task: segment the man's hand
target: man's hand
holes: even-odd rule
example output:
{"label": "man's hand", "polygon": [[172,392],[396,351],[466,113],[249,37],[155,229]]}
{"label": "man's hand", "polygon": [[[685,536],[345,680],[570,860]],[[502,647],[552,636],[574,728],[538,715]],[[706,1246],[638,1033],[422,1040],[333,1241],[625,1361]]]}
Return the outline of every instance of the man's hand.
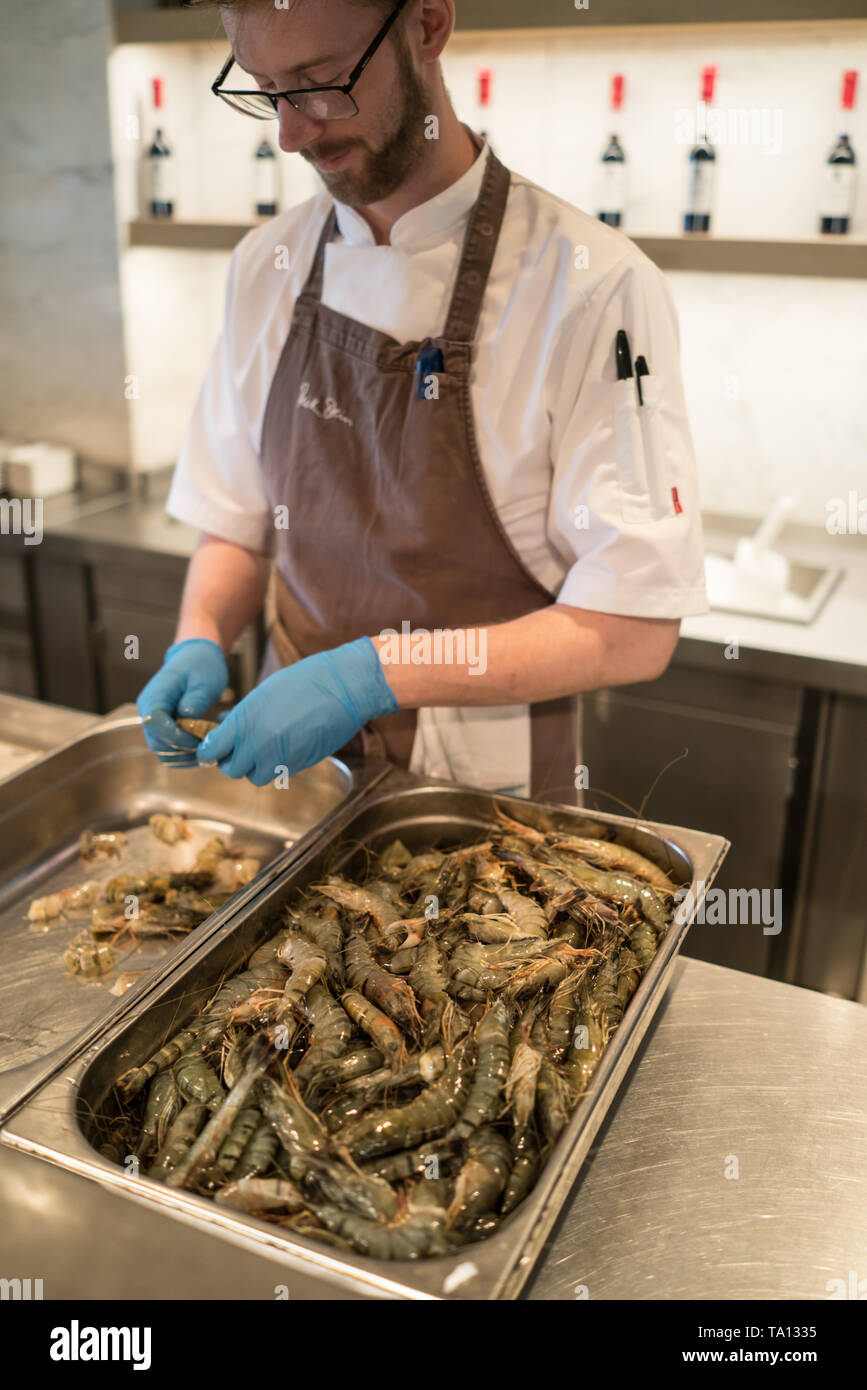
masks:
{"label": "man's hand", "polygon": [[236,706],[199,746],[198,761],[207,765],[217,764],[222,772],[233,778],[248,778],[256,787],[268,784],[284,766],[291,776],[343,747],[371,719],[398,711],[398,705],[386,679],[376,649],[368,636],[333,650],[314,655],[273,674]]}
{"label": "man's hand", "polygon": [[174,721],[175,717],[200,718],[220,698],[228,683],[228,670],[223,652],[218,644],[207,639],[191,639],[174,644],[166,653],[163,667],[148,683],[138,697],[137,707],[142,718],[150,721],[143,726],[146,742],[161,760],[174,766],[195,766],[198,742],[180,729]]}

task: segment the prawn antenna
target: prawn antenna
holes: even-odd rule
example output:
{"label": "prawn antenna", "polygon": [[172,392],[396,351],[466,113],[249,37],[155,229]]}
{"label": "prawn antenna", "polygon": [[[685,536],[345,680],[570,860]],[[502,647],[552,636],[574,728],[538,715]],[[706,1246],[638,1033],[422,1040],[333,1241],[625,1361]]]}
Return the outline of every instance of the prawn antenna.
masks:
{"label": "prawn antenna", "polygon": [[674,757],[660,769],[638,808],[612,793],[598,787],[594,788],[594,794],[598,797],[603,797],[621,807],[637,820],[643,820],[646,807],[659,783],[672,767],[689,755],[689,749],[685,748],[682,752]]}
{"label": "prawn antenna", "polygon": [[670,769],[689,755],[689,749],[685,748],[681,753],[670,760],[659,772],[650,787],[642,802],[638,812],[638,819],[644,819],[644,811],[652,795],[661,779]]}

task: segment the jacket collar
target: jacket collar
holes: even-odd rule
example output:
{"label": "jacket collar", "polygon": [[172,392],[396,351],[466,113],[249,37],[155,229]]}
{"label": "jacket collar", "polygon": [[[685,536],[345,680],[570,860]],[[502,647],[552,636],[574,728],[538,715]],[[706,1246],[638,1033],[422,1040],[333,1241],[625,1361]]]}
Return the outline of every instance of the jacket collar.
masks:
{"label": "jacket collar", "polygon": [[[481,191],[489,149],[487,142],[469,131],[480,152],[471,167],[455,183],[433,198],[409,210],[395,222],[391,232],[391,246],[408,253],[416,252],[444,242],[465,225]],[[338,228],[346,243],[356,246],[372,246],[376,244],[372,230],[358,211],[335,200]]]}

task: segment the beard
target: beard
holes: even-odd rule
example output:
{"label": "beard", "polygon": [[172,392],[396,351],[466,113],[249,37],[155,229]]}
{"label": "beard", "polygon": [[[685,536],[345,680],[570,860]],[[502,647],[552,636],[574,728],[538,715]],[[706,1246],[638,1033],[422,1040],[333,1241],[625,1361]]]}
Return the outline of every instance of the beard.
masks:
{"label": "beard", "polygon": [[431,97],[424,83],[413,68],[410,55],[402,35],[397,35],[398,73],[396,87],[388,106],[386,122],[392,133],[376,148],[363,139],[348,140],[343,144],[315,152],[301,151],[302,157],[309,162],[357,149],[362,150],[362,164],[358,172],[316,170],[334,200],[350,207],[361,207],[378,203],[393,195],[402,185],[411,169],[421,157],[425,146],[425,121],[431,110]]}

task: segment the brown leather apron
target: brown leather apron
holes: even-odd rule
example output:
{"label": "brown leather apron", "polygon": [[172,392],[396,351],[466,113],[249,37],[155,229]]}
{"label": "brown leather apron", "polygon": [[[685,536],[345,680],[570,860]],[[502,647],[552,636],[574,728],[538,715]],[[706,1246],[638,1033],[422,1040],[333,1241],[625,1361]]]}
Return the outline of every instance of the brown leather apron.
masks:
{"label": "brown leather apron", "polygon": [[[491,152],[478,199],[470,219],[443,337],[403,344],[322,304],[325,249],[337,226],[334,207],[324,225],[308,280],[295,305],[292,323],[271,387],[264,418],[261,453],[265,485],[272,507],[288,507],[288,529],[277,529],[266,673],[317,652],[382,630],[479,628],[506,622],[550,605],[555,599],[524,566],[493,507],[478,451],[470,395],[473,344],[509,192],[510,174]],[[573,701],[564,698],[531,706],[531,793],[574,802],[575,717]],[[417,711],[403,710],[367,725],[357,747],[408,767],[416,729]]]}

